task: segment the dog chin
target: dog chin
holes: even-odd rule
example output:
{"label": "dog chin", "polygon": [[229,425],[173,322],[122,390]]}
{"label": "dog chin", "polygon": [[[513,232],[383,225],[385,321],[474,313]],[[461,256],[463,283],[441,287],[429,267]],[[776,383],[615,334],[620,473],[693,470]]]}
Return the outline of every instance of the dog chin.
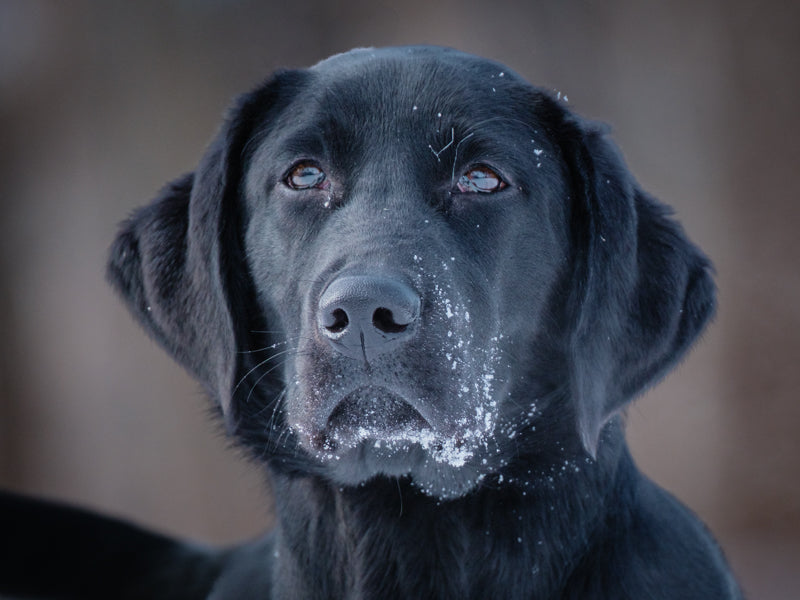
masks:
{"label": "dog chin", "polygon": [[473,489],[491,469],[489,457],[496,414],[478,410],[472,418],[465,416],[456,421],[450,418],[446,421],[424,416],[415,408],[418,404],[394,390],[376,386],[361,386],[346,394],[336,402],[333,409],[324,409],[317,415],[301,415],[292,426],[301,446],[324,470],[332,481],[345,486],[363,486],[376,477],[409,478],[412,485],[427,495],[441,499],[460,497]]}
{"label": "dog chin", "polygon": [[351,487],[368,485],[371,480],[383,477],[408,479],[411,485],[426,495],[442,500],[455,499],[468,493],[478,485],[486,474],[474,466],[481,461],[475,456],[475,451],[451,442],[445,443],[431,443],[432,432],[417,432],[406,438],[398,436],[389,439],[365,438],[350,447],[338,447],[336,451],[316,453],[316,457],[324,466],[330,479],[341,485]]}

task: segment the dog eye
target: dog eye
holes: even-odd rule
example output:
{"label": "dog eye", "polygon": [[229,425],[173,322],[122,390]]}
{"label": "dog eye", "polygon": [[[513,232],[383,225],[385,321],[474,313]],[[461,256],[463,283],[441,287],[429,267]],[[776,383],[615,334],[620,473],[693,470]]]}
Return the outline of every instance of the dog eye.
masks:
{"label": "dog eye", "polygon": [[304,161],[293,166],[289,171],[285,177],[285,182],[288,187],[297,190],[302,190],[314,188],[324,189],[326,181],[325,173],[319,166],[312,162]]}
{"label": "dog eye", "polygon": [[463,193],[492,193],[503,189],[507,185],[497,173],[489,167],[484,165],[480,165],[471,168],[459,178],[457,185],[458,190]]}

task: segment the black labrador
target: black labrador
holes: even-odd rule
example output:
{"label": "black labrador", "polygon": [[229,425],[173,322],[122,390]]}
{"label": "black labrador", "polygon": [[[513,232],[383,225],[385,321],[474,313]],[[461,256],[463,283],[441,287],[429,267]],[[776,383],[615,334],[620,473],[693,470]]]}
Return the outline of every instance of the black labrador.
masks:
{"label": "black labrador", "polygon": [[238,100],[195,171],[178,179],[123,225],[110,253],[109,278],[146,330],[204,385],[233,437],[267,470],[276,501],[278,525],[270,535],[241,547],[216,551],[172,540],[87,512],[4,495],[1,500],[0,591],[25,597],[175,599],[279,598],[538,599],[737,599],[741,595],[715,542],[692,512],[638,472],[625,445],[622,414],[627,403],[679,361],[714,312],[714,289],[709,264],[662,205],[639,188],[603,128],[576,116],[560,101],[499,64],[448,49],[419,47],[354,51],[333,57],[307,70],[284,70]]}

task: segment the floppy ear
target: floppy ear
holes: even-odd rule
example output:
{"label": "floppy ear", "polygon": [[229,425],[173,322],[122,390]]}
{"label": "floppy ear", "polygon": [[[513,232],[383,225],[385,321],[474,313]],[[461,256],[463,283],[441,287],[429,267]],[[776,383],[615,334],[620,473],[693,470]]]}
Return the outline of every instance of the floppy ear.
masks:
{"label": "floppy ear", "polygon": [[167,186],[150,204],[139,209],[123,224],[111,248],[107,277],[144,328],[183,366],[202,383],[207,391],[219,403],[230,429],[235,425],[231,396],[238,366],[237,338],[247,334],[246,309],[249,280],[239,241],[241,210],[238,198],[246,145],[254,130],[279,103],[279,94],[290,74],[281,72],[260,88],[239,98],[194,173],[183,176]]}
{"label": "floppy ear", "polygon": [[570,148],[576,196],[573,202],[573,233],[577,250],[571,304],[575,326],[570,343],[571,384],[576,404],[578,427],[585,447],[593,456],[596,452],[600,433],[605,423],[631,399],[661,377],[683,356],[713,314],[715,305],[715,290],[709,261],[688,239],[680,225],[671,218],[671,210],[641,190],[628,171],[617,149],[604,135],[603,129],[576,119],[571,121]]}

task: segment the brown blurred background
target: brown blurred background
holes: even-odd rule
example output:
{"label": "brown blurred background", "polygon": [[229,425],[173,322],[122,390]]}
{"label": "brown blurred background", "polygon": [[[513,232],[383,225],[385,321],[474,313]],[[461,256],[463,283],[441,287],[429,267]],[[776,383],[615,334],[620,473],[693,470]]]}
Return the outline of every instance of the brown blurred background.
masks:
{"label": "brown blurred background", "polygon": [[688,231],[716,262],[720,292],[719,317],[681,368],[629,410],[629,437],[641,468],[697,511],[720,539],[751,597],[771,600],[796,598],[800,575],[800,239],[800,3],[769,1],[509,1],[299,2],[211,0],[56,2],[0,0],[0,486],[78,502],[172,532],[204,540],[228,542],[252,535],[270,523],[269,501],[258,472],[227,447],[218,427],[207,418],[206,402],[196,385],[139,331],[103,281],[104,259],[117,222],[167,180],[194,167],[231,96],[252,86],[278,66],[303,66],[354,46],[429,42],[453,46],[498,59],[539,84],[564,92],[578,112],[610,122],[630,165],[644,187],[675,206]]}

